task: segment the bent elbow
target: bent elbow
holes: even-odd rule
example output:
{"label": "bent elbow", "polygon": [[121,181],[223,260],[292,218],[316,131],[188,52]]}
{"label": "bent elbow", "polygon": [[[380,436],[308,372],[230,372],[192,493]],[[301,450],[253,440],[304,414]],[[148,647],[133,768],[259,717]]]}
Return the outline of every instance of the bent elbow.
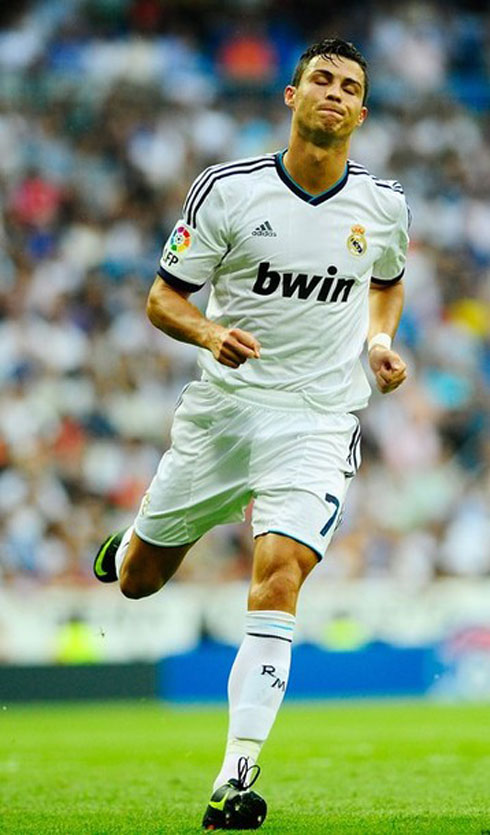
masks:
{"label": "bent elbow", "polygon": [[147,317],[152,324],[154,324],[155,308],[154,302],[150,293],[147,299],[145,312]]}
{"label": "bent elbow", "polygon": [[155,327],[159,327],[162,317],[162,297],[161,278],[155,281],[149,292],[146,303],[146,315],[149,320]]}

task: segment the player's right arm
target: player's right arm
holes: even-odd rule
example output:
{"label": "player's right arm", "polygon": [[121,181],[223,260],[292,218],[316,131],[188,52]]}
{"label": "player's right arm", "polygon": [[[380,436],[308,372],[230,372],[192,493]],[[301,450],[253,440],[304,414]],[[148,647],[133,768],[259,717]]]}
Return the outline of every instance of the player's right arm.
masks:
{"label": "player's right arm", "polygon": [[220,191],[220,166],[206,169],[192,184],[183,207],[183,216],[177,222],[164,247],[157,275],[148,297],[147,314],[152,324],[175,339],[199,346],[210,351],[218,362],[231,368],[237,368],[247,360],[260,355],[260,344],[251,334],[238,328],[226,328],[207,318],[188,299],[190,293],[198,291],[211,276],[231,248],[231,234],[228,221],[226,203]]}
{"label": "player's right arm", "polygon": [[228,329],[206,318],[197,307],[188,300],[189,292],[174,288],[158,275],[155,279],[147,299],[147,315],[153,325],[175,339],[208,349],[219,363],[232,368],[237,368],[248,359],[260,357],[260,344],[251,334],[238,328]]}

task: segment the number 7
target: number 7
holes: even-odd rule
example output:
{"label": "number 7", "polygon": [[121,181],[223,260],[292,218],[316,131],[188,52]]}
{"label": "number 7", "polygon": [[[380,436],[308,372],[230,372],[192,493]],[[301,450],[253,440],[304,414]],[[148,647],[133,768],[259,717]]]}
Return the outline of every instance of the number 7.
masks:
{"label": "number 7", "polygon": [[331,516],[319,533],[323,536],[326,535],[332,526],[337,516],[340,507],[340,503],[338,499],[334,496],[327,493],[325,496],[325,500],[329,503],[334,504],[334,510]]}

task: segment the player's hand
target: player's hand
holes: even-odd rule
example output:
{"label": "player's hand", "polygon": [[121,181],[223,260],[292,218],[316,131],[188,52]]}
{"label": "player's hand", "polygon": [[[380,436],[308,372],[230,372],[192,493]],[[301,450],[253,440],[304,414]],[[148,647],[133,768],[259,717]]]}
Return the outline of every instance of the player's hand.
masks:
{"label": "player's hand", "polygon": [[382,394],[388,393],[396,389],[403,383],[407,376],[407,371],[406,364],[396,352],[375,344],[369,352],[369,364],[375,376],[377,387]]}
{"label": "player's hand", "polygon": [[248,359],[253,358],[259,358],[261,346],[257,340],[249,333],[238,328],[227,329],[221,328],[214,330],[210,337],[208,346],[216,360],[223,365],[233,368],[237,368]]}

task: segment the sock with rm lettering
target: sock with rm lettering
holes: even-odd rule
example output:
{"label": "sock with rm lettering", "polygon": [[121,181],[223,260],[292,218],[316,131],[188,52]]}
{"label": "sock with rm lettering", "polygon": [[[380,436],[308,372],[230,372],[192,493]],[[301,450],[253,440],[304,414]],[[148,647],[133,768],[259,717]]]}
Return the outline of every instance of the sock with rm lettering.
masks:
{"label": "sock with rm lettering", "polygon": [[238,760],[243,756],[248,757],[249,765],[255,764],[262,746],[269,734],[284,696],[289,675],[292,640],[296,617],[286,612],[273,610],[269,611],[248,611],[246,618],[246,633],[231,670],[228,685],[229,713],[229,732],[223,764],[214,784],[215,789],[237,775]]}
{"label": "sock with rm lettering", "polygon": [[125,532],[120,543],[116,552],[115,559],[115,565],[116,573],[119,580],[121,567],[125,557],[128,547],[134,528],[135,527],[131,525]]}

